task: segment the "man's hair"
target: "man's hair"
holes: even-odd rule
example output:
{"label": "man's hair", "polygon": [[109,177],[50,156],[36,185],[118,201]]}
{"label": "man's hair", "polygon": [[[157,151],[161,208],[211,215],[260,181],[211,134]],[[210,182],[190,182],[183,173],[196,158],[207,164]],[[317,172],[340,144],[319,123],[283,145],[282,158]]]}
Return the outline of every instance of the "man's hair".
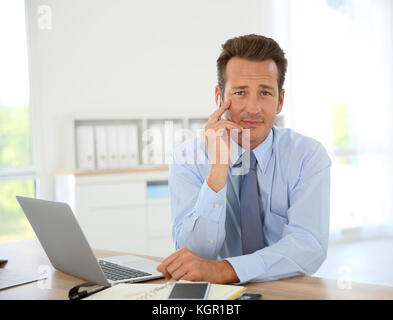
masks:
{"label": "man's hair", "polygon": [[259,35],[251,34],[237,37],[227,40],[222,46],[222,51],[217,61],[217,68],[218,84],[223,96],[226,80],[225,76],[226,66],[229,60],[234,57],[237,57],[252,61],[263,61],[271,59],[275,62],[278,70],[278,84],[279,94],[280,94],[285,80],[285,76],[287,68],[287,60],[283,51],[275,40]]}

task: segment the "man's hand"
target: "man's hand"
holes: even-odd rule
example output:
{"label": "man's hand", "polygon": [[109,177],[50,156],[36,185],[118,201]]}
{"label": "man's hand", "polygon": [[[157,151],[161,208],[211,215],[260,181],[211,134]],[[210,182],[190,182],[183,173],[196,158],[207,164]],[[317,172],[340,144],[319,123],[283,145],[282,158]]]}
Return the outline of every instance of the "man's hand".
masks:
{"label": "man's hand", "polygon": [[195,281],[205,281],[213,283],[229,283],[238,282],[239,280],[231,264],[227,261],[215,261],[206,259],[199,255],[185,248],[183,248],[178,250],[163,260],[161,264],[157,268],[158,271],[163,273],[166,279],[184,280]]}
{"label": "man's hand", "polygon": [[221,116],[228,110],[231,104],[231,100],[228,99],[224,104],[211,115],[202,133],[209,155],[211,163],[211,167],[207,181],[208,184],[216,193],[225,185],[232,152],[231,134],[236,134],[243,129],[240,125],[228,120],[220,120]]}

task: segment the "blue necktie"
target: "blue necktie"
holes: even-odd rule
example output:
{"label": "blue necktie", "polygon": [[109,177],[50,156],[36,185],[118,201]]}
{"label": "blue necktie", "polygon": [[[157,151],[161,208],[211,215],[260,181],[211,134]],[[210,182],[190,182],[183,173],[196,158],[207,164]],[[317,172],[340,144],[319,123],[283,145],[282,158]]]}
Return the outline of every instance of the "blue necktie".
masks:
{"label": "blue necktie", "polygon": [[[265,246],[262,233],[262,226],[259,202],[258,197],[259,199],[256,167],[257,161],[253,151],[245,151],[250,153],[250,164],[248,173],[241,176],[240,197],[240,215],[241,235],[243,254],[247,254],[252,253],[264,247]],[[243,163],[242,167],[248,167],[247,163]]]}

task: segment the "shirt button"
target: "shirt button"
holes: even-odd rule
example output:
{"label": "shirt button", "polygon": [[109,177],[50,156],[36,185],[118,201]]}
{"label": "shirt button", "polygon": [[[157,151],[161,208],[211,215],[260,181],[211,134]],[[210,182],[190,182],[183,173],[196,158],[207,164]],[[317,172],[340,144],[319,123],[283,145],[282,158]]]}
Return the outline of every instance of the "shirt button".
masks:
{"label": "shirt button", "polygon": [[219,208],[220,206],[220,204],[219,203],[215,203],[214,206],[215,208]]}
{"label": "shirt button", "polygon": [[212,239],[208,241],[211,243],[209,244],[213,244],[214,242],[214,240]]}

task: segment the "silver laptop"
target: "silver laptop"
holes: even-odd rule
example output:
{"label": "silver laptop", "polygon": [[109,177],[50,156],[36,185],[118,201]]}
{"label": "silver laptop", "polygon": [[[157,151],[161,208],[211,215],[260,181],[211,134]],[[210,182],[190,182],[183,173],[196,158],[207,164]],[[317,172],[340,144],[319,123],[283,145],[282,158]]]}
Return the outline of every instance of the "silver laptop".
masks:
{"label": "silver laptop", "polygon": [[75,216],[67,203],[37,199],[28,197],[16,196],[17,199],[39,240],[53,266],[60,271],[104,286],[108,286],[122,282],[138,282],[163,277],[162,273],[158,272],[156,268],[159,262],[130,255],[123,255],[100,259],[97,260],[86,238],[83,233]]}

